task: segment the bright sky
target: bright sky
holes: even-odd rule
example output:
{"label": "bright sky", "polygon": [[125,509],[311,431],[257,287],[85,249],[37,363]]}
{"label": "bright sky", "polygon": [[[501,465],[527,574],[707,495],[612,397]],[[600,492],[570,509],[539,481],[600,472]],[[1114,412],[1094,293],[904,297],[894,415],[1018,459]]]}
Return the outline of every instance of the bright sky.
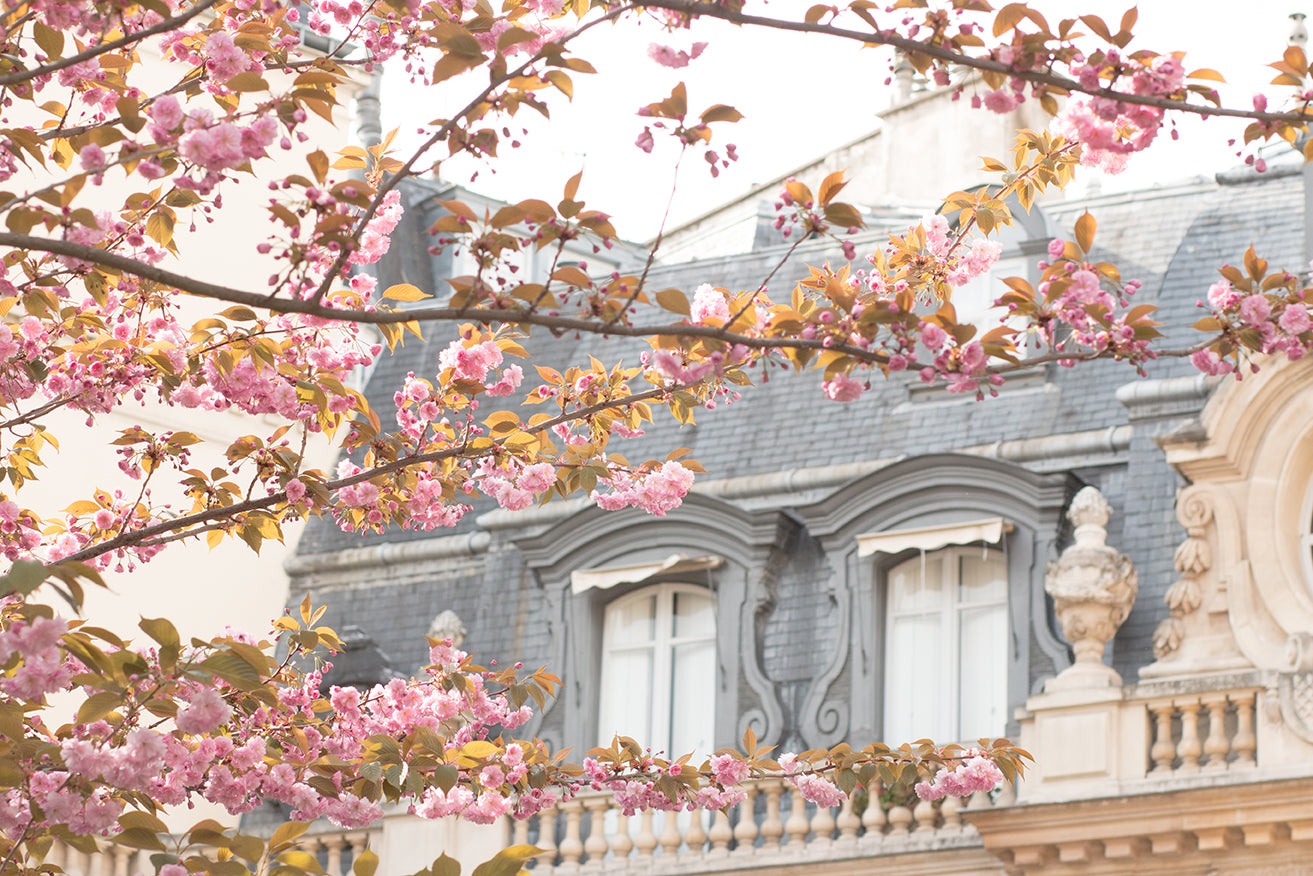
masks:
{"label": "bright sky", "polygon": [[[514,121],[531,129],[522,150],[505,149],[494,170],[466,161],[444,164],[443,177],[508,200],[537,196],[555,202],[566,179],[583,168],[582,195],[590,207],[614,214],[620,234],[639,241],[655,234],[671,192],[676,150],[672,147],[645,156],[632,145],[644,122],[633,114],[639,106],[665,97],[676,82],[686,80],[692,110],[723,102],[739,108],[745,119],[734,125],[716,125],[715,144],[736,143],[741,159],[713,181],[700,156],[691,156],[681,168],[670,220],[675,225],[727,201],[754,183],[769,180],[823,152],[868,132],[877,122],[875,114],[889,105],[888,53],[829,38],[735,28],[716,22],[698,22],[694,35],[710,44],[702,56],[680,71],[661,67],[646,56],[653,41],[686,49],[694,37],[687,32],[669,35],[650,22],[621,28],[602,26],[572,45],[600,71],[598,76],[576,75],[574,103],[556,102],[550,123],[526,110]],[[1211,66],[1230,80],[1223,90],[1229,104],[1245,106],[1273,75],[1263,65],[1280,58],[1293,11],[1313,11],[1313,5],[1295,0],[1250,0],[1243,5],[1219,0],[1147,0],[1140,4],[1135,47],[1187,52],[1186,70]],[[1148,153],[1134,157],[1125,175],[1100,180],[1104,190],[1139,188],[1223,169],[1238,162],[1225,140],[1241,133],[1242,125],[1224,120],[1201,122],[1190,119],[1181,124],[1182,138],[1173,144],[1164,134]],[[417,107],[423,107],[423,121],[451,113],[468,98],[470,83],[416,89],[395,75],[384,83],[384,126],[413,134]],[[1115,26],[1126,6],[1106,0],[1037,0],[1031,4],[1051,21],[1093,11]],[[781,18],[810,4],[778,0],[769,4],[747,3]]]}

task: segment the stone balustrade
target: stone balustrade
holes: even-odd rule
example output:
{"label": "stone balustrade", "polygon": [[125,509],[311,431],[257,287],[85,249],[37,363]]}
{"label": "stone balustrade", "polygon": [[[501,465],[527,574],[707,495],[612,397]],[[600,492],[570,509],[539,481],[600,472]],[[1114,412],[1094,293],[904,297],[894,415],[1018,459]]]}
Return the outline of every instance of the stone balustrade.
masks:
{"label": "stone balustrade", "polygon": [[1255,731],[1255,713],[1258,688],[1218,690],[1151,699],[1144,703],[1150,717],[1149,776],[1184,775],[1197,772],[1248,768],[1256,765],[1258,741]]}
{"label": "stone balustrade", "polygon": [[849,800],[839,807],[823,808],[808,803],[781,778],[768,778],[747,785],[748,799],[728,811],[677,815],[649,812],[626,816],[617,810],[613,799],[606,793],[583,794],[514,827],[513,842],[531,842],[548,850],[534,865],[540,874],[600,871],[640,873],[650,871],[689,873],[786,863],[804,856],[810,861],[876,856],[921,850],[979,845],[979,837],[963,818],[964,810],[1005,805],[1015,799],[1010,786],[992,796],[981,792],[966,801],[950,798],[934,803],[912,799],[908,805],[881,804],[878,799],[862,808]]}
{"label": "stone balustrade", "polygon": [[1021,743],[1036,759],[1022,787],[1024,803],[1095,798],[1211,783],[1221,775],[1227,782],[1244,781],[1260,772],[1266,747],[1279,752],[1285,730],[1274,716],[1273,700],[1261,673],[1252,670],[1173,678],[1153,678],[1117,689],[1064,690],[1032,696],[1021,716]]}
{"label": "stone balustrade", "polygon": [[149,853],[114,844],[104,840],[95,840],[98,851],[94,853],[80,851],[60,840],[52,841],[51,847],[44,860],[45,864],[60,868],[69,876],[123,876],[143,872],[154,872],[154,867],[148,859]]}
{"label": "stone balustrade", "polygon": [[355,858],[372,845],[377,847],[380,831],[338,831],[331,830],[323,832],[306,833],[297,842],[298,847],[316,857],[327,876],[350,876]]}
{"label": "stone balustrade", "polygon": [[[155,867],[148,858],[150,853],[114,844],[105,840],[96,840],[98,850],[94,853],[83,852],[59,840],[55,840],[45,858],[45,863],[59,867],[69,876],[129,876],[133,874],[154,872]],[[316,856],[326,876],[350,876],[352,863],[377,837],[366,831],[330,831],[321,833],[305,834],[297,844],[299,848]]]}

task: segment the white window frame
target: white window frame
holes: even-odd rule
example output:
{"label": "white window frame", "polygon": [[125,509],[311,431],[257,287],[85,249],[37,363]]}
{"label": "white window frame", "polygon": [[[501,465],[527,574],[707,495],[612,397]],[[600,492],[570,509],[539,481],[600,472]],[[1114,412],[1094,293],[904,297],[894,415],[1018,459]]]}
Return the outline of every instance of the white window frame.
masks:
{"label": "white window frame", "polygon": [[[961,724],[962,687],[961,682],[961,616],[964,610],[997,607],[1007,619],[1009,604],[1006,555],[1002,550],[988,546],[953,546],[925,552],[888,568],[886,590],[883,712],[886,743],[894,746],[920,738],[931,738],[940,743],[961,742],[975,743],[975,737],[962,739]],[[899,616],[893,610],[893,575],[900,567],[921,564],[921,575],[925,574],[925,561],[931,557],[942,560],[940,567],[949,578],[945,583],[939,611],[941,622],[941,640],[929,646],[942,650],[948,679],[923,679],[925,684],[936,686],[941,693],[940,707],[942,727],[913,728],[908,739],[892,737],[909,733],[893,730],[891,716],[893,705],[890,700],[890,673],[910,671],[904,663],[901,667],[892,653],[894,625]],[[960,568],[959,557],[980,557],[983,551],[998,563],[1005,578],[1004,596],[1000,599],[988,602],[962,602],[959,596]],[[1007,721],[1006,682],[1008,672],[1007,637],[996,644],[1002,655],[1000,670],[1004,682],[1001,726],[991,729],[991,736],[1003,736]],[[926,610],[903,613],[903,617],[927,614]],[[903,660],[914,659],[913,655],[899,655]]]}
{"label": "white window frame", "polygon": [[[663,583],[647,586],[607,603],[602,614],[601,667],[598,691],[598,743],[608,746],[615,734],[630,736],[640,743],[673,756],[680,756],[689,752],[671,750],[675,649],[682,645],[708,643],[712,646],[712,665],[707,668],[714,697],[715,654],[717,637],[717,602],[714,592],[700,586],[682,583]],[[610,669],[616,664],[609,658],[614,651],[636,651],[634,644],[608,642],[607,617],[612,610],[627,603],[650,598],[655,596],[653,635],[649,645],[653,654],[650,692],[652,703],[649,728],[601,726],[607,719],[606,697],[611,685],[625,683],[624,679],[610,679]],[[673,636],[674,596],[685,592],[707,601],[713,612],[711,633],[692,636]],[[715,710],[714,702],[704,703],[707,720],[706,750],[699,754],[709,754],[713,745]]]}

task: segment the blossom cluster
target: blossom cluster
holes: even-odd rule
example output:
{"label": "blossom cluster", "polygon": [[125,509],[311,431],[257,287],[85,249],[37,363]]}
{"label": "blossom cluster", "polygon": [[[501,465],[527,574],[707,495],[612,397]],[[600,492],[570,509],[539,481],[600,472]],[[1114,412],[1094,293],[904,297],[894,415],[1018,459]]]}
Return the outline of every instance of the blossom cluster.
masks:
{"label": "blossom cluster", "polygon": [[914,789],[919,799],[933,801],[947,796],[964,797],[979,792],[993,791],[1004,779],[1004,775],[997,765],[982,752],[976,749],[970,749],[965,754],[962,761],[955,766],[940,768],[931,782],[918,782]]}

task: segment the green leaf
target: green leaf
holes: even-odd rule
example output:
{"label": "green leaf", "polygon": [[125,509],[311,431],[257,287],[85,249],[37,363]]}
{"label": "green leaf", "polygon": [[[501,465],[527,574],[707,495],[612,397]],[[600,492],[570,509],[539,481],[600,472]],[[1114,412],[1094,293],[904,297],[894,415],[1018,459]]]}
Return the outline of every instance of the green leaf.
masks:
{"label": "green leaf", "polygon": [[352,871],[355,876],[373,876],[379,864],[379,859],[376,853],[369,849],[367,849],[355,857],[352,866]]}
{"label": "green leaf", "polygon": [[282,845],[290,843],[304,834],[308,828],[309,824],[304,822],[290,821],[279,826],[274,832],[269,841],[269,848],[273,850]]}
{"label": "green leaf", "polygon": [[459,876],[461,869],[460,863],[456,860],[443,853],[439,858],[435,860],[429,869],[433,876]]}
{"label": "green leaf", "polygon": [[123,702],[123,697],[120,693],[113,691],[101,691],[91,696],[82,704],[77,713],[77,721],[84,724],[93,722],[107,715]]}
{"label": "green leaf", "polygon": [[478,865],[474,870],[472,876],[517,876],[525,861],[547,851],[531,845],[516,845],[503,850],[490,860]]}
{"label": "green leaf", "polygon": [[323,870],[316,857],[305,851],[298,849],[290,849],[278,855],[278,863],[283,865],[318,874],[323,874]]}
{"label": "green leaf", "polygon": [[459,774],[457,768],[451,764],[444,764],[435,768],[433,772],[433,780],[444,793],[449,792],[455,785],[459,778]]}
{"label": "green leaf", "polygon": [[252,690],[260,685],[260,675],[249,663],[230,651],[226,651],[212,655],[201,664],[201,668],[226,681],[244,690]]}
{"label": "green leaf", "polygon": [[120,832],[114,837],[114,841],[119,844],[139,849],[158,851],[165,851],[165,846],[153,831],[139,827],[134,827]]}
{"label": "green leaf", "polygon": [[180,637],[174,625],[165,618],[143,618],[139,623],[139,627],[158,643],[162,646],[176,648],[180,646]]}
{"label": "green leaf", "polygon": [[16,560],[8,571],[0,580],[0,594],[7,594],[16,592],[25,595],[30,593],[42,584],[47,579],[47,571],[45,566],[40,562],[29,560]]}

